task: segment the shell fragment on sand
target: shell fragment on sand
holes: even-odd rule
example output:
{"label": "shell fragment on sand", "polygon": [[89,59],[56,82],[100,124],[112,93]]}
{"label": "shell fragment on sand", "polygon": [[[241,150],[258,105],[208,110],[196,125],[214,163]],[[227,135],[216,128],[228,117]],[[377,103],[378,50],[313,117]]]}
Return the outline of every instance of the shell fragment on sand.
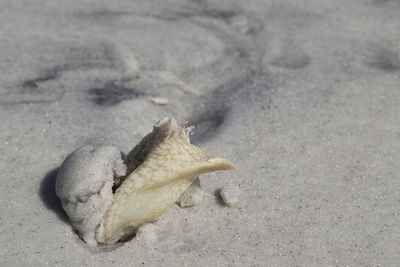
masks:
{"label": "shell fragment on sand", "polygon": [[[225,159],[214,157],[204,150],[191,144],[189,138],[189,133],[192,127],[179,127],[173,118],[164,118],[155,125],[152,132],[146,136],[126,157],[123,163],[119,151],[112,147],[100,147],[96,149],[91,147],[84,147],[77,150],[68,157],[61,166],[56,185],[56,192],[75,229],[84,241],[91,245],[99,243],[114,243],[124,237],[132,235],[139,226],[143,224],[156,221],[182,194],[195,180],[200,174],[220,170],[234,170],[235,166]],[[112,188],[116,189],[114,194]]]}

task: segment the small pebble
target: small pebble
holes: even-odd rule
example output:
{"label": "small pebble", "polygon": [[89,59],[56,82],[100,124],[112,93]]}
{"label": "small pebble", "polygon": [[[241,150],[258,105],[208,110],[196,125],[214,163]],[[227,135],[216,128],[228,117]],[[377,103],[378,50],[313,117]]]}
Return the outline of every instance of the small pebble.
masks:
{"label": "small pebble", "polygon": [[234,184],[228,184],[220,191],[220,195],[222,199],[225,204],[231,207],[235,207],[238,203],[239,201],[240,189],[238,185]]}
{"label": "small pebble", "polygon": [[197,178],[193,184],[183,193],[177,201],[177,202],[182,208],[189,207],[197,205],[202,201],[204,193],[201,189],[200,182],[199,178]]}
{"label": "small pebble", "polygon": [[152,245],[157,239],[157,226],[151,223],[147,223],[142,225],[137,229],[135,238],[140,242],[141,242],[148,246],[152,246]]}
{"label": "small pebble", "polygon": [[148,99],[155,104],[162,105],[167,105],[169,104],[169,100],[167,98],[159,97],[149,97]]}

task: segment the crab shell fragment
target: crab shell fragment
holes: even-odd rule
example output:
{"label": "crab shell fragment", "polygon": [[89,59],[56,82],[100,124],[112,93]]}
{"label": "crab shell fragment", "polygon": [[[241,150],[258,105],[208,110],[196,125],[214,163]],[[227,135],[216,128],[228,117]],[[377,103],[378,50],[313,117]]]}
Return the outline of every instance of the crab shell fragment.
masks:
{"label": "crab shell fragment", "polygon": [[93,246],[99,243],[110,244],[132,234],[142,224],[156,221],[180,196],[195,180],[200,174],[220,170],[232,170],[236,169],[234,165],[225,159],[214,157],[204,150],[190,143],[189,134],[192,127],[180,127],[173,118],[164,118],[153,127],[153,131],[149,134],[128,154],[123,163],[119,151],[112,147],[101,147],[96,149],[91,147],[83,147],[72,153],[64,162],[60,168],[56,184],[56,192],[75,229],[84,241]]}

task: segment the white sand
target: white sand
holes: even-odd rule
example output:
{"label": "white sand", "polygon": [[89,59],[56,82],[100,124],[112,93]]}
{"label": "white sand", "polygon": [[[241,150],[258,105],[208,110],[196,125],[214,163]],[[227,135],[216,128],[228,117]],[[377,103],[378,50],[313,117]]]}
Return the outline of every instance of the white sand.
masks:
{"label": "white sand", "polygon": [[[399,263],[400,135],[400,2],[395,0],[315,1],[262,0],[250,1],[52,1],[2,0],[0,12],[0,194],[0,266],[193,266],[372,265],[393,266]],[[215,155],[232,160],[238,167],[238,172],[219,172],[201,176],[203,200],[198,206],[182,209],[177,204],[167,211],[155,225],[137,239],[106,248],[89,248],[73,231],[55,195],[56,170],[68,154],[83,145],[113,145],[126,153],[150,130],[154,122],[166,115],[197,125],[191,139]],[[226,184],[238,184],[240,188],[240,208],[229,208],[221,204],[214,193]],[[169,99],[167,105],[154,104],[149,98]]]}

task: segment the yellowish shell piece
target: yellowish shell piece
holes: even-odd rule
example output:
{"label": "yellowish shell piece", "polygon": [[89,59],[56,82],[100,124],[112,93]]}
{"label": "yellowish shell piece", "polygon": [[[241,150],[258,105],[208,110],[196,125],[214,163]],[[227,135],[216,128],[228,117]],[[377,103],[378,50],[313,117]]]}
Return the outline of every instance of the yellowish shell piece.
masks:
{"label": "yellowish shell piece", "polygon": [[192,127],[180,127],[173,118],[164,118],[154,126],[153,132],[146,136],[142,141],[125,159],[129,174],[121,183],[114,195],[112,203],[107,210],[103,223],[97,233],[97,239],[102,243],[112,243],[124,236],[131,233],[142,224],[155,221],[166,211],[193,182],[200,174],[220,170],[236,170],[235,166],[225,159],[214,157],[204,150],[189,143],[189,133]]}

